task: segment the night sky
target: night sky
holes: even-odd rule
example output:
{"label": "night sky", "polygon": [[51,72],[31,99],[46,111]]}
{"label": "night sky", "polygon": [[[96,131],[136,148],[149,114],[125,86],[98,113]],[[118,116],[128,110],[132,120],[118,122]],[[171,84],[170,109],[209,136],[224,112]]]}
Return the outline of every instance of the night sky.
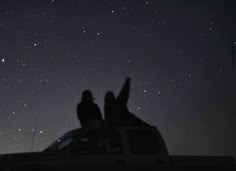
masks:
{"label": "night sky", "polygon": [[42,150],[53,141],[64,133],[80,126],[76,114],[76,106],[81,98],[81,92],[86,89],[91,89],[94,95],[95,101],[103,112],[104,94],[109,90],[113,90],[117,95],[127,75],[132,78],[132,84],[129,105],[131,111],[144,120],[158,127],[166,142],[170,154],[215,155],[236,155],[236,72],[232,68],[232,51],[236,37],[236,1],[211,0],[174,1],[164,0],[47,0],[0,0],[0,153],[26,152],[31,150],[32,135],[36,135],[35,140],[34,151]]}

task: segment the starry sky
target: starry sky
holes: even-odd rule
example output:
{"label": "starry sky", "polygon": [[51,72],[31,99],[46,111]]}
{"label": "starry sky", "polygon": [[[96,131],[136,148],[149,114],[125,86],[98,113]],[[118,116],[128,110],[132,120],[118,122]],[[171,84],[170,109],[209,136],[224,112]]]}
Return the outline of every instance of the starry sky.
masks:
{"label": "starry sky", "polygon": [[210,0],[195,0],[189,1],[179,0],[57,0],[0,0],[0,154],[18,152],[27,152],[31,150],[32,137],[35,133],[35,140],[34,151],[42,150],[53,141],[64,133],[80,126],[76,114],[76,106],[81,98],[81,92],[86,89],[91,89],[95,97],[95,101],[103,112],[104,96],[106,91],[113,90],[117,95],[127,75],[132,78],[131,92],[128,106],[131,111],[144,120],[158,127],[166,142],[170,154],[189,155],[232,155],[236,157],[236,87],[236,72],[232,68],[232,51],[236,37],[236,1]]}

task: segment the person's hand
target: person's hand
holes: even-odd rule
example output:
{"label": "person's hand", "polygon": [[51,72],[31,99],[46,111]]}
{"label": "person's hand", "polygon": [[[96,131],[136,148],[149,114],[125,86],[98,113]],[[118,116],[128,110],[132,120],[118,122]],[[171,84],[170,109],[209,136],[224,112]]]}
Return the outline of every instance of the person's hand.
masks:
{"label": "person's hand", "polygon": [[130,82],[131,80],[131,78],[130,77],[126,77],[126,82]]}

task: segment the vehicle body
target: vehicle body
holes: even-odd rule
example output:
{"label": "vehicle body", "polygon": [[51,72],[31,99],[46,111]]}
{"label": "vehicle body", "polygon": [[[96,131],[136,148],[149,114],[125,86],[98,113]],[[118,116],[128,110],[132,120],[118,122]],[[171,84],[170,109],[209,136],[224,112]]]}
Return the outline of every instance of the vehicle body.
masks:
{"label": "vehicle body", "polygon": [[27,170],[106,170],[153,170],[157,170],[181,169],[179,168],[190,170],[188,169],[202,168],[231,170],[235,169],[233,157],[211,157],[189,156],[169,156],[166,146],[162,137],[156,127],[151,127],[119,126],[121,127],[106,127],[86,129],[79,129],[73,130],[65,134],[42,152],[15,154],[1,155],[0,158],[1,166],[1,170],[15,171],[20,169]]}

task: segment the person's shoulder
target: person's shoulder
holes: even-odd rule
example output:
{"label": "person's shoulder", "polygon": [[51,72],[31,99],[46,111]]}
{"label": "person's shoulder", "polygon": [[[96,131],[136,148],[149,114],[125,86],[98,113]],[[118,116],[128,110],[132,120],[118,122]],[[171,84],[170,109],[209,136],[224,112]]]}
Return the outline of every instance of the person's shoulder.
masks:
{"label": "person's shoulder", "polygon": [[76,105],[78,106],[82,105],[81,104],[81,102]]}
{"label": "person's shoulder", "polygon": [[99,107],[96,103],[92,103],[95,107],[99,108]]}
{"label": "person's shoulder", "polygon": [[77,104],[77,108],[79,108],[83,106],[83,102],[82,104],[81,102]]}
{"label": "person's shoulder", "polygon": [[96,105],[98,105],[94,102],[91,102]]}

